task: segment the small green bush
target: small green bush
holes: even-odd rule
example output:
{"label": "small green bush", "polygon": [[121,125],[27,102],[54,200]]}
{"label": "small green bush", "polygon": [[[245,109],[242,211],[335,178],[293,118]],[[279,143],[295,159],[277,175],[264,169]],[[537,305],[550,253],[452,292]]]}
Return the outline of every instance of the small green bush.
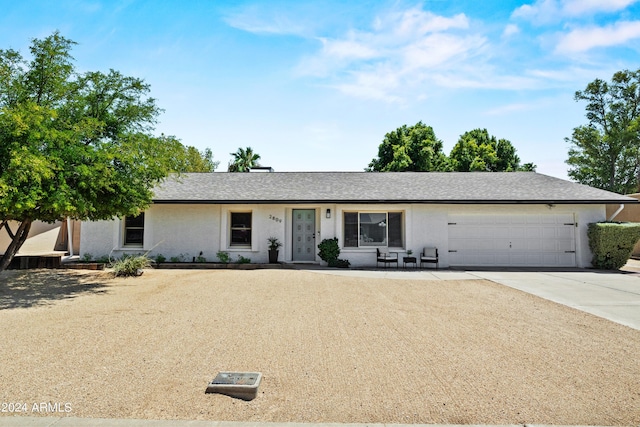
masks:
{"label": "small green bush", "polygon": [[147,256],[143,255],[137,255],[135,256],[123,256],[122,258],[115,261],[112,266],[114,273],[115,277],[122,276],[138,276],[142,274],[142,270],[151,266],[151,260]]}
{"label": "small green bush", "polygon": [[236,262],[238,263],[236,264],[249,264],[251,263],[251,259],[243,256],[241,255],[239,255]]}
{"label": "small green bush", "polygon": [[322,240],[318,247],[320,250],[318,254],[322,260],[330,264],[339,258],[340,251],[337,238],[333,238],[331,239],[326,239]]}
{"label": "small green bush", "polygon": [[593,255],[592,264],[594,268],[613,270],[618,269],[625,265],[632,253],[633,248],[640,237],[640,224],[634,223],[625,223],[603,222],[601,223],[592,223],[588,225],[588,231],[589,245]]}
{"label": "small green bush", "polygon": [[186,261],[188,254],[184,254],[180,253],[178,256],[174,256],[170,257],[170,262],[175,263],[177,263],[186,262]]}
{"label": "small green bush", "polygon": [[155,259],[156,263],[160,264],[165,262],[166,261],[166,257],[161,254],[157,254],[155,257]]}
{"label": "small green bush", "polygon": [[216,257],[220,260],[221,263],[227,264],[229,263],[231,258],[230,257],[229,253],[224,251],[219,251],[216,253]]}
{"label": "small green bush", "polygon": [[85,263],[89,263],[93,259],[93,255],[90,253],[85,253],[81,259],[80,261]]}
{"label": "small green bush", "polygon": [[201,250],[198,256],[194,258],[194,261],[198,263],[204,263],[206,262],[206,258],[203,256],[203,252]]}
{"label": "small green bush", "polygon": [[330,239],[325,239],[317,246],[320,250],[318,254],[323,261],[327,262],[329,267],[335,267],[346,268],[350,266],[350,262],[347,260],[339,259],[340,250],[337,237]]}
{"label": "small green bush", "polygon": [[329,267],[347,268],[350,266],[350,262],[348,260],[342,259],[337,259],[330,261],[328,264]]}
{"label": "small green bush", "polygon": [[102,263],[106,264],[110,262],[110,259],[108,255],[103,255],[96,259],[96,262],[101,263]]}

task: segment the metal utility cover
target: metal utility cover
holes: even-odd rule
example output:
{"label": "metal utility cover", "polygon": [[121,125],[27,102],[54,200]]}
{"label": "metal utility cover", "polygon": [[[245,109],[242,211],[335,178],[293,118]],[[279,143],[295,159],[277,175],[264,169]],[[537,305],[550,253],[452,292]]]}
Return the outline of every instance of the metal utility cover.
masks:
{"label": "metal utility cover", "polygon": [[257,392],[262,376],[260,372],[219,372],[215,378],[209,383],[205,393],[218,393],[248,401],[253,399],[257,396]]}

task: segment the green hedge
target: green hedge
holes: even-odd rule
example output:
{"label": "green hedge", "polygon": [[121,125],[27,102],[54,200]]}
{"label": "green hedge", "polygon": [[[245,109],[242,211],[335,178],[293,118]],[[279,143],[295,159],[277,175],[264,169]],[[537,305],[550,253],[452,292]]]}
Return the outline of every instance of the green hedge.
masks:
{"label": "green hedge", "polygon": [[594,268],[603,269],[618,269],[625,265],[632,253],[633,247],[640,238],[640,223],[625,223],[604,222],[589,224],[588,229],[589,246],[593,254],[592,264]]}

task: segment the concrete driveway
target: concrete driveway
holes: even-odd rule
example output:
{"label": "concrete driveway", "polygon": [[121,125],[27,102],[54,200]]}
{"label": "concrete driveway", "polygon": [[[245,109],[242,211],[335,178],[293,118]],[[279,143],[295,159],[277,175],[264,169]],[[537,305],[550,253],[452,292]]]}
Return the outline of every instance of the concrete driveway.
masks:
{"label": "concrete driveway", "polygon": [[317,272],[342,275],[357,275],[362,277],[415,280],[460,280],[485,279],[529,293],[636,329],[640,331],[640,261],[631,260],[621,271],[606,271],[585,269],[537,271],[529,269],[489,270],[404,270],[400,269],[376,270],[357,270],[319,269]]}
{"label": "concrete driveway", "polygon": [[511,287],[612,321],[640,330],[640,275],[636,273],[580,270],[582,271],[552,272],[524,272],[474,271],[469,274]]}

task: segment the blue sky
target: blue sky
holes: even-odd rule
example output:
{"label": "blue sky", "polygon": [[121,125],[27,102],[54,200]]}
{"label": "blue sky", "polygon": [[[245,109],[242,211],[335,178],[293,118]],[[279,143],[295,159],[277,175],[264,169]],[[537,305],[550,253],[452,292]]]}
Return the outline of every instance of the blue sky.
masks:
{"label": "blue sky", "polygon": [[574,93],[596,78],[609,80],[616,70],[640,68],[640,0],[513,0],[339,1],[303,1],[125,0],[121,1],[45,0],[0,0],[0,49],[13,48],[27,54],[31,38],[44,38],[56,30],[78,43],[73,52],[79,71],[116,69],[126,75],[142,78],[151,85],[151,93],[164,110],[156,131],[176,136],[186,145],[211,148],[223,171],[237,148],[250,146],[262,156],[262,163],[280,171],[361,171],[369,164],[386,132],[421,121],[433,127],[448,153],[463,132],[482,127],[497,137],[511,140],[523,162],[535,162],[540,173],[566,178],[567,142],[573,128],[586,123],[584,105],[573,100]]}

